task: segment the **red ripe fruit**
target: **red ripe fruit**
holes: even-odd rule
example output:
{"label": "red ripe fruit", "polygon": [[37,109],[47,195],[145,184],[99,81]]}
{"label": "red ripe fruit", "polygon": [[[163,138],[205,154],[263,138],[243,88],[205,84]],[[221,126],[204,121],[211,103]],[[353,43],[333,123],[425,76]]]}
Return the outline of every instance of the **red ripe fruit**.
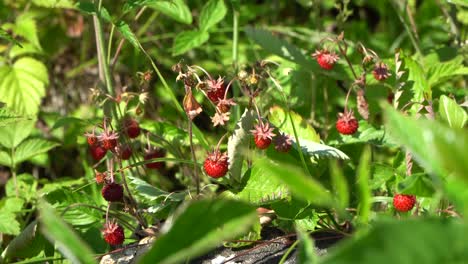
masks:
{"label": "red ripe fruit", "polygon": [[332,52],[330,52],[325,49],[321,49],[323,50],[318,50],[313,54],[312,55],[317,61],[321,68],[325,69],[326,70],[331,70],[334,66],[337,60],[338,62],[339,57],[336,53]]}
{"label": "red ripe fruit", "polygon": [[103,236],[105,241],[109,244],[113,246],[121,245],[124,242],[125,238],[124,231],[122,227],[116,223],[114,222],[109,222],[104,225],[104,229],[102,231]]}
{"label": "red ripe fruit", "polygon": [[129,118],[124,121],[124,130],[126,135],[130,138],[135,138],[139,136],[141,132],[141,130],[138,122],[135,120],[131,118]]}
{"label": "red ripe fruit", "polygon": [[[148,151],[147,151],[144,157],[145,160],[149,160],[157,158],[161,158],[165,156],[165,154],[163,150],[157,149],[153,149]],[[164,162],[152,162],[150,163],[146,163],[145,166],[150,169],[162,169],[164,165]]]}
{"label": "red ripe fruit", "polygon": [[95,146],[90,146],[89,149],[91,155],[96,162],[101,160],[106,154],[107,150],[99,145],[93,145]]}
{"label": "red ripe fruit", "polygon": [[104,131],[98,138],[103,148],[104,148],[107,150],[111,150],[115,148],[117,144],[118,134],[112,131]]}
{"label": "red ripe fruit", "polygon": [[222,154],[219,150],[216,150],[209,154],[204,163],[204,169],[207,175],[213,178],[219,178],[225,176],[228,170],[229,163],[226,154]]}
{"label": "red ripe fruit", "polygon": [[259,123],[259,124],[255,126],[255,129],[251,131],[254,136],[254,140],[256,145],[259,149],[264,149],[268,148],[272,141],[272,137],[276,135],[273,132],[274,128],[270,127],[269,123],[263,124],[264,123]]}
{"label": "red ripe fruit", "polygon": [[88,137],[87,138],[87,142],[89,146],[93,146],[96,145],[97,141],[97,137],[95,136],[90,136]]}
{"label": "red ripe fruit", "polygon": [[407,212],[411,210],[414,206],[416,202],[416,197],[413,195],[396,194],[393,199],[393,204],[395,209],[400,212]]}
{"label": "red ripe fruit", "polygon": [[271,138],[267,138],[261,137],[257,135],[254,138],[255,143],[258,149],[264,149],[268,148],[272,141],[272,139]]}
{"label": "red ripe fruit", "polygon": [[210,100],[214,103],[216,104],[220,101],[219,100],[223,99],[226,91],[226,88],[224,84],[224,80],[221,78],[216,79],[218,80],[209,80],[207,81],[208,87],[207,95]]}
{"label": "red ripe fruit", "polygon": [[338,115],[338,119],[336,123],[336,128],[340,134],[346,135],[350,135],[355,133],[357,130],[359,126],[358,122],[351,111],[349,112],[341,113]]}
{"label": "red ripe fruit", "polygon": [[119,148],[119,153],[120,157],[122,160],[126,160],[130,159],[130,158],[132,154],[132,150],[130,146],[128,145],[123,145],[125,146],[121,146],[120,150]]}
{"label": "red ripe fruit", "polygon": [[101,192],[103,197],[106,201],[112,202],[121,201],[123,198],[123,189],[122,185],[115,183],[111,183],[107,184],[103,187]]}
{"label": "red ripe fruit", "polygon": [[102,184],[105,181],[106,177],[106,172],[101,172],[95,171],[95,179],[98,184]]}

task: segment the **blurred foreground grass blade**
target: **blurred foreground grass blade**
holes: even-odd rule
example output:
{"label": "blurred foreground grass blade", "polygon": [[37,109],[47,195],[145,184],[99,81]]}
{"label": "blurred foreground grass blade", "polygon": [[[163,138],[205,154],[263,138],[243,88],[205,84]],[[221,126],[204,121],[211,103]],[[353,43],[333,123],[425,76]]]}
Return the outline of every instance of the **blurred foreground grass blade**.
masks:
{"label": "blurred foreground grass blade", "polygon": [[39,205],[40,215],[40,221],[41,231],[46,237],[50,241],[55,244],[60,252],[73,263],[98,263],[93,256],[94,254],[87,244],[83,242],[79,236],[56,214],[54,208],[42,200]]}
{"label": "blurred foreground grass blade", "polygon": [[303,229],[298,228],[297,231],[299,239],[299,257],[300,263],[309,264],[319,263],[318,262],[318,257],[316,254],[313,240],[306,231],[302,230]]}
{"label": "blurred foreground grass blade", "polygon": [[465,263],[468,258],[468,245],[466,242],[467,227],[458,222],[436,219],[414,219],[403,221],[387,221],[378,223],[367,233],[359,237],[346,241],[329,253],[327,257],[320,263],[325,264],[396,264],[410,264],[419,263],[429,264],[452,263]]}
{"label": "blurred foreground grass blade", "polygon": [[411,152],[420,165],[430,172],[434,173],[442,177],[444,177],[451,173],[468,183],[468,181],[468,148],[468,132],[465,130],[450,128],[438,122],[429,120],[418,120],[405,116],[386,106],[386,124],[390,135]]}
{"label": "blurred foreground grass blade", "polygon": [[184,263],[185,260],[198,256],[211,249],[221,245],[224,240],[233,239],[247,231],[255,221],[258,221],[255,211],[250,205],[239,201],[223,199],[215,200],[201,200],[190,203],[184,208],[180,208],[167,232],[159,237],[151,249],[140,259],[138,263],[157,263],[161,264],[174,263]]}
{"label": "blurred foreground grass blade", "polygon": [[262,168],[269,177],[274,177],[284,183],[292,193],[294,195],[304,200],[312,203],[316,205],[327,206],[331,206],[333,202],[330,192],[326,189],[316,180],[306,175],[306,174],[301,168],[285,164],[281,164],[274,162],[267,158],[262,158],[255,161],[257,167]]}
{"label": "blurred foreground grass blade", "polygon": [[359,198],[358,215],[360,223],[367,224],[369,220],[369,216],[371,209],[371,192],[369,184],[370,169],[371,159],[371,150],[369,146],[367,146],[362,153],[357,171],[357,182],[359,193]]}
{"label": "blurred foreground grass blade", "polygon": [[343,176],[343,172],[338,166],[338,162],[336,161],[331,161],[330,164],[330,169],[331,181],[333,188],[334,194],[336,197],[337,202],[339,211],[340,210],[344,210],[343,211],[349,206],[349,190],[347,181],[344,175]]}

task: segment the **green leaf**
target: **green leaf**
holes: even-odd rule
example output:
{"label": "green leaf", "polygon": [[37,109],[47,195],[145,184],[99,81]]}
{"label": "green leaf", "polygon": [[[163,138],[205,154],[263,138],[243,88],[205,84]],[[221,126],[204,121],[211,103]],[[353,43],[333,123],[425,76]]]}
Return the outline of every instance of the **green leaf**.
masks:
{"label": "green leaf", "polygon": [[450,61],[441,63],[431,64],[427,71],[428,81],[429,86],[432,87],[446,80],[451,77],[458,75],[468,75],[468,67],[463,67],[463,58],[460,56]]}
{"label": "green leaf", "polygon": [[299,228],[298,227],[297,232],[299,239],[299,263],[309,264],[318,263],[318,257],[315,252],[314,242],[307,232]]}
{"label": "green leaf", "polygon": [[246,184],[243,189],[239,192],[235,194],[235,198],[240,199],[247,201],[251,204],[258,206],[271,203],[275,201],[291,197],[288,190],[282,183],[282,182],[275,177],[271,177],[268,170],[260,164],[254,163],[250,172],[250,177],[242,180],[247,180]]}
{"label": "green leaf", "polygon": [[0,28],[0,39],[3,39],[16,45],[17,46],[22,47],[21,43],[18,41],[6,31],[4,29]]}
{"label": "green leaf", "polygon": [[405,178],[404,180],[398,183],[397,189],[398,193],[415,195],[418,197],[431,197],[435,192],[435,188],[431,178],[427,174],[421,173],[417,173]]}
{"label": "green leaf", "polygon": [[460,224],[455,221],[446,221],[446,219],[409,219],[411,220],[389,221],[376,223],[374,227],[367,233],[354,239],[350,239],[346,241],[334,251],[330,252],[321,263],[326,264],[373,264],[377,263],[386,264],[392,264],[396,263],[403,264],[421,263],[428,264],[453,263],[464,263],[468,257],[468,245],[466,242],[466,237],[467,227]]}
{"label": "green leaf", "polygon": [[453,4],[462,6],[467,7],[468,7],[468,3],[464,0],[452,0],[448,1],[448,2]]}
{"label": "green leaf", "polygon": [[39,219],[41,223],[41,231],[46,237],[50,241],[55,244],[60,252],[73,263],[97,263],[93,255],[94,254],[90,247],[56,214],[54,209],[49,204],[42,200],[39,205],[39,211],[40,215]]}
{"label": "green leaf", "polygon": [[440,98],[439,105],[439,113],[441,117],[445,120],[446,120],[450,127],[459,128],[463,128],[468,120],[468,116],[465,110],[455,102],[455,101],[444,95],[443,94]]}
{"label": "green leaf", "polygon": [[255,161],[256,165],[264,171],[268,177],[273,177],[285,184],[292,193],[305,201],[315,204],[315,205],[328,206],[332,205],[333,201],[332,197],[329,191],[324,188],[319,182],[312,178],[307,176],[301,168],[287,164],[282,164],[275,162],[267,158],[261,158]]}
{"label": "green leaf", "polygon": [[32,139],[28,139],[21,143],[16,149],[14,157],[15,161],[17,164],[22,162],[42,153],[44,153],[55,147],[59,145],[58,143],[39,138],[36,138]]}
{"label": "green leaf", "polygon": [[200,14],[199,23],[199,27],[200,31],[205,32],[218,23],[224,18],[227,12],[227,9],[224,0],[209,0],[203,7]]}
{"label": "green leaf", "polygon": [[0,127],[6,126],[16,122],[25,120],[27,117],[19,115],[10,109],[6,107],[1,107],[0,110]]}
{"label": "green leaf", "polygon": [[27,57],[22,57],[15,62],[12,66],[8,65],[0,66],[0,98],[12,109],[19,114],[24,115],[35,115],[38,111],[41,100],[45,95],[45,88],[48,84],[48,76],[47,69],[43,63],[35,59]]}
{"label": "green leaf", "polygon": [[41,47],[37,33],[37,29],[36,22],[32,13],[24,13],[16,18],[15,24],[15,28],[14,30],[17,35],[21,36],[32,44],[38,49],[41,50]]}
{"label": "green leaf", "polygon": [[228,140],[228,145],[227,149],[229,161],[229,169],[232,179],[241,179],[243,161],[245,156],[244,153],[245,152],[250,140],[250,131],[253,127],[254,117],[254,112],[246,109],[241,117],[237,123],[232,134]]}
{"label": "green leaf", "polygon": [[24,200],[18,197],[8,197],[2,199],[0,209],[1,207],[1,211],[9,212],[13,213],[17,213],[21,211],[25,202]]}
{"label": "green leaf", "polygon": [[[285,110],[278,106],[270,107],[269,114],[269,121],[278,128],[285,133],[291,135],[289,136],[294,137],[294,130],[290,120],[288,114]],[[313,127],[304,120],[300,115],[296,113],[291,111],[290,113],[300,139],[308,140],[314,142],[320,142],[320,138],[319,134],[315,131]],[[301,146],[303,141],[300,141]]]}
{"label": "green leaf", "polygon": [[180,33],[179,33],[174,40],[173,46],[172,48],[172,52],[174,56],[182,54],[192,49],[200,46],[207,41],[208,41],[209,37],[209,33],[205,32],[195,31],[184,31]]}
{"label": "green leaf", "polygon": [[124,38],[129,42],[138,50],[140,50],[141,45],[140,44],[137,37],[136,36],[132,31],[130,27],[125,21],[121,20],[114,20],[109,13],[106,8],[102,8],[100,14],[101,12],[101,17],[106,21],[113,24],[117,30],[121,33]]}
{"label": "green leaf", "polygon": [[465,130],[449,128],[433,120],[417,120],[413,118],[405,116],[397,112],[390,107],[386,107],[385,111],[386,115],[386,122],[389,133],[398,142],[409,150],[417,162],[429,172],[434,173],[440,176],[444,177],[451,173],[468,182],[468,176],[466,173],[468,170],[468,163],[465,161],[468,160],[468,132]]}
{"label": "green leaf", "polygon": [[[16,176],[17,180],[18,196],[28,201],[36,197],[37,180],[30,174],[21,174]],[[5,187],[7,197],[16,197],[16,190],[15,183],[13,179],[9,179]]]}
{"label": "green leaf", "polygon": [[338,167],[338,163],[336,161],[331,163],[330,164],[330,168],[331,182],[333,187],[333,191],[336,198],[339,209],[343,210],[346,208],[348,208],[349,204],[350,195],[347,181],[343,174],[343,171]]}
{"label": "green leaf", "polygon": [[14,235],[18,235],[20,232],[20,225],[18,221],[16,219],[16,214],[11,212],[1,210],[0,213],[0,233]]}
{"label": "green leaf", "polygon": [[8,167],[12,166],[12,160],[10,156],[11,153],[8,153],[7,151],[0,149],[0,165],[6,166]]}
{"label": "green leaf", "polygon": [[[245,232],[258,220],[254,209],[248,204],[238,201],[219,199],[214,200],[201,200],[192,202],[185,207],[179,209],[174,218],[171,222],[167,222],[163,229],[167,231],[158,238],[149,252],[139,259],[139,263],[181,263],[193,257],[200,255],[217,246],[224,240],[232,239]],[[195,222],[197,223],[194,229]]]}
{"label": "green leaf", "polygon": [[31,258],[38,255],[44,248],[46,242],[44,237],[38,230],[38,224],[37,220],[33,220],[28,226],[21,231],[21,233],[12,240],[5,249],[1,256],[5,259],[22,258]]}
{"label": "green leaf", "polygon": [[183,201],[185,194],[186,193],[173,193],[175,192],[170,193],[162,190],[156,187],[151,185],[145,181],[139,178],[131,176],[127,176],[131,185],[136,191],[136,195],[144,197],[146,200],[150,201],[154,201],[161,197],[167,198],[167,199],[175,201]]}
{"label": "green leaf", "polygon": [[[307,140],[301,139],[302,138],[299,139],[303,152],[304,152],[312,157],[312,158],[317,159],[326,157],[329,158],[333,158],[346,160],[350,158],[344,153],[338,149],[325,145]],[[297,148],[297,144],[295,144],[296,149]]]}
{"label": "green leaf", "polygon": [[75,8],[76,4],[74,0],[32,0],[33,4],[37,5],[38,6],[49,8],[71,8],[69,9]]}
{"label": "green leaf", "polygon": [[169,1],[151,1],[145,5],[153,9],[160,11],[161,13],[170,17],[178,22],[186,24],[192,24],[192,16],[189,8],[186,3],[182,0],[173,0]]}
{"label": "green leaf", "polygon": [[369,146],[366,146],[361,156],[357,170],[357,183],[359,200],[358,211],[358,217],[360,222],[364,224],[368,224],[371,207],[371,190],[369,184],[370,171],[371,157],[371,150]]}
{"label": "green leaf", "polygon": [[408,83],[413,85],[411,87],[413,94],[413,101],[418,102],[422,102],[426,98],[431,98],[431,89],[427,80],[423,69],[418,63],[418,62],[409,57],[405,57],[405,65],[409,70]]}
{"label": "green leaf", "polygon": [[11,149],[17,147],[25,139],[30,135],[34,127],[35,120],[24,120],[26,121],[21,121],[13,124],[9,124],[8,129],[0,129],[0,144],[6,148]]}

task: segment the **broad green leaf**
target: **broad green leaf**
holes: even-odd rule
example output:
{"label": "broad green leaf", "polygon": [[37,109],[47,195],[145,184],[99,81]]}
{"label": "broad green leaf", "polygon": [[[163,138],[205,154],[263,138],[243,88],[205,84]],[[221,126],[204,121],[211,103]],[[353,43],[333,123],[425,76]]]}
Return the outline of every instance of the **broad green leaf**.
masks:
{"label": "broad green leaf", "polygon": [[447,62],[433,64],[428,68],[427,73],[428,83],[430,87],[432,87],[443,81],[444,81],[451,77],[458,75],[468,75],[468,67],[463,67],[463,59],[461,56]]}
{"label": "broad green leaf", "polygon": [[391,179],[394,175],[395,171],[394,170],[391,166],[383,164],[373,163],[372,166],[371,171],[371,175],[370,188],[373,190],[385,187],[386,182]]}
{"label": "broad green leaf", "polygon": [[145,5],[156,10],[160,11],[161,13],[170,17],[178,22],[186,24],[192,24],[192,16],[190,10],[185,1],[181,0],[173,0],[169,1],[151,1]]}
{"label": "broad green leaf", "polygon": [[399,182],[397,188],[398,193],[415,195],[418,197],[431,197],[435,192],[435,188],[431,178],[427,174],[421,173],[416,173],[418,174],[413,174],[407,177],[402,181]]}
{"label": "broad green leaf", "polygon": [[209,33],[205,32],[195,31],[184,31],[180,33],[179,33],[174,40],[173,46],[172,49],[173,56],[182,54],[192,49],[200,46],[207,41],[208,41],[209,37]]}
{"label": "broad green leaf", "polygon": [[0,210],[0,233],[12,235],[18,235],[20,232],[20,225],[18,221],[16,219],[16,214],[11,212]]}
{"label": "broad green leaf", "polygon": [[[168,122],[156,122],[148,120],[142,120],[139,127],[146,129],[154,134],[162,137],[166,140],[174,144],[178,145],[189,146],[189,136],[187,131],[179,127]],[[194,144],[199,144],[198,138],[194,136]]]}
{"label": "broad green leaf", "polygon": [[128,179],[130,184],[136,191],[136,195],[144,197],[146,200],[150,201],[154,201],[161,197],[167,198],[168,200],[179,201],[183,201],[185,194],[183,193],[170,193],[162,190],[156,187],[151,185],[145,181],[137,177],[129,176],[127,176]]}
{"label": "broad green leaf", "polygon": [[32,44],[38,49],[41,50],[41,47],[37,33],[37,29],[36,22],[32,13],[24,13],[16,18],[15,25],[15,30],[14,30],[17,35],[21,36]]}
{"label": "broad green leaf", "polygon": [[343,210],[349,206],[350,194],[347,181],[344,175],[343,176],[343,171],[338,167],[338,163],[336,161],[330,163],[330,171],[331,181],[333,188],[334,195],[336,198],[339,209]]}
{"label": "broad green leaf", "polygon": [[35,115],[38,111],[41,100],[45,95],[45,89],[48,84],[48,76],[47,69],[43,63],[35,59],[27,57],[22,57],[15,62],[12,66],[8,65],[0,66],[0,98],[12,109],[19,114],[26,115]]}
{"label": "broad green leaf", "polygon": [[439,113],[441,117],[445,120],[446,120],[450,127],[459,128],[463,128],[468,120],[468,116],[465,110],[460,106],[452,99],[444,95],[443,94],[440,98],[439,105]]}
{"label": "broad green leaf", "polygon": [[[36,197],[36,190],[38,182],[37,181],[31,174],[21,174],[16,176],[17,178],[17,182],[18,196],[28,201]],[[7,183],[5,187],[7,197],[16,197],[16,189],[14,179],[10,178]]]}
{"label": "broad green leaf", "polygon": [[62,254],[73,263],[97,263],[96,259],[94,258],[92,249],[57,215],[54,209],[46,201],[40,201],[39,208],[40,215],[39,219],[41,223],[41,232],[46,236],[48,240],[55,244],[55,245]]}
{"label": "broad green leaf", "polygon": [[288,190],[282,183],[282,182],[275,177],[272,177],[267,169],[260,164],[254,163],[252,168],[250,172],[250,176],[243,176],[248,178],[242,180],[247,180],[246,184],[243,189],[239,192],[235,194],[235,198],[244,200],[252,204],[260,206],[260,205],[269,204],[276,201],[290,197]]}
{"label": "broad green leaf", "polygon": [[256,166],[262,169],[269,177],[273,177],[285,184],[292,194],[306,201],[316,205],[329,206],[333,204],[333,200],[330,192],[323,187],[318,181],[306,175],[302,169],[298,167],[285,164],[281,164],[273,161],[267,158],[261,158],[255,161]]}
{"label": "broad green leaf", "polygon": [[199,27],[200,31],[205,32],[207,31],[222,20],[225,16],[227,12],[227,8],[224,2],[224,0],[209,0],[203,7],[200,14],[199,21]]}
{"label": "broad green leaf", "polygon": [[315,252],[314,242],[307,232],[299,228],[298,227],[297,231],[299,239],[299,263],[307,264],[311,264],[318,263],[318,257]]}
{"label": "broad green leaf", "polygon": [[0,107],[0,127],[3,127],[13,123],[27,119],[27,117],[16,114],[15,112],[10,109],[6,107],[2,107],[1,109]]}
{"label": "broad green leaf", "polygon": [[413,93],[413,101],[417,102],[421,102],[427,98],[431,98],[431,89],[427,80],[423,69],[418,63],[418,62],[410,57],[405,57],[404,60],[407,68],[409,69],[408,84],[412,84],[411,89]]}
{"label": "broad green leaf", "polygon": [[21,231],[21,233],[12,240],[5,249],[2,254],[3,259],[24,258],[31,258],[39,254],[44,248],[45,243],[47,243],[43,235],[39,233],[38,226],[38,221],[34,220],[26,227]]}
{"label": "broad green leaf", "polygon": [[141,45],[140,44],[137,37],[136,36],[133,32],[130,27],[125,21],[121,20],[114,20],[109,13],[105,8],[102,8],[100,14],[101,12],[101,17],[108,22],[112,23],[115,27],[122,35],[125,39],[129,42],[138,50],[140,50]]}
{"label": "broad green leaf", "polygon": [[429,172],[434,173],[442,177],[444,177],[451,173],[468,182],[468,176],[466,173],[468,170],[468,164],[466,161],[468,158],[468,132],[465,130],[450,128],[434,120],[417,120],[413,118],[404,116],[387,106],[385,110],[386,116],[386,123],[389,133],[396,141],[409,150],[417,162]]}
{"label": "broad green leaf", "polygon": [[468,257],[468,245],[466,242],[466,237],[467,227],[457,222],[444,219],[411,219],[407,220],[378,222],[370,231],[363,235],[346,241],[328,254],[320,264],[393,264],[395,263],[404,264],[422,263],[427,264],[454,263],[464,263]]}
{"label": "broad green leaf", "polygon": [[16,213],[20,212],[23,208],[24,202],[26,202],[22,199],[18,197],[5,197],[7,198],[3,198],[0,204],[0,210],[3,211],[7,212]]}
{"label": "broad green leaf", "polygon": [[14,159],[17,164],[29,159],[35,156],[46,152],[55,147],[59,145],[58,143],[39,138],[36,138],[32,139],[28,139],[24,141],[17,147],[15,152]]}
{"label": "broad green leaf", "polygon": [[76,1],[72,0],[32,0],[33,3],[38,6],[49,8],[71,8],[69,9],[75,8],[76,4]]}
{"label": "broad green leaf", "polygon": [[253,127],[254,115],[253,111],[246,109],[244,113],[239,120],[236,125],[232,134],[228,140],[228,147],[227,149],[229,161],[229,170],[232,178],[237,179],[241,179],[242,167],[244,159],[244,152],[250,141],[250,137],[251,133],[250,131]]}
{"label": "broad green leaf", "polygon": [[[325,145],[311,141],[303,139],[299,139],[303,152],[304,152],[309,155],[313,158],[315,159],[324,158],[333,158],[346,160],[350,158],[344,153],[338,149]],[[296,149],[297,148],[297,144],[295,144]]]}
{"label": "broad green leaf", "polygon": [[[254,209],[249,205],[243,202],[223,199],[218,199],[214,200],[200,200],[192,202],[187,205],[180,208],[172,220],[166,224],[162,229],[167,231],[160,235],[152,247],[139,261],[139,263],[158,263],[162,264],[173,263],[181,263],[191,258],[198,256],[219,245],[225,240],[232,239],[246,232],[258,219]],[[193,227],[196,221],[196,228]]]}
{"label": "broad green leaf", "polygon": [[[294,132],[292,124],[287,112],[280,107],[276,106],[270,108],[269,112],[269,121],[283,132],[289,135],[294,139]],[[309,140],[313,142],[320,142],[320,137],[319,135],[310,124],[307,123],[300,115],[296,113],[291,111],[290,113],[296,129],[297,133],[301,139]],[[301,146],[303,141],[300,141]]]}
{"label": "broad green leaf", "polygon": [[464,0],[449,0],[448,2],[453,4],[462,6],[467,7],[468,7],[468,3]]}
{"label": "broad green leaf", "polygon": [[8,167],[12,166],[11,152],[7,152],[7,150],[3,149],[4,150],[0,149],[0,165],[6,166]]}
{"label": "broad green leaf", "polygon": [[369,217],[371,209],[371,190],[369,184],[370,173],[371,155],[371,150],[369,146],[366,146],[361,156],[357,170],[357,184],[359,201],[358,210],[358,215],[359,221],[363,224],[367,224],[369,220]]}
{"label": "broad green leaf", "polygon": [[6,128],[0,129],[0,144],[6,148],[11,149],[16,147],[28,137],[31,133],[34,127],[35,120],[25,120],[11,124]]}

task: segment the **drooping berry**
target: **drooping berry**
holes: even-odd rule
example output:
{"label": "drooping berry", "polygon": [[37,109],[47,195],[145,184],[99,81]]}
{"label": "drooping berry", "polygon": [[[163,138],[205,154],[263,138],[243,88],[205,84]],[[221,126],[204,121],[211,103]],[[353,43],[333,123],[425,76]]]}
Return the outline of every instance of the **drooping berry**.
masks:
{"label": "drooping berry", "polygon": [[287,153],[291,149],[292,145],[292,140],[290,136],[283,133],[281,133],[274,138],[275,149],[280,152]]}
{"label": "drooping berry", "polygon": [[96,162],[101,160],[106,154],[107,150],[98,144],[97,145],[89,146],[89,150],[92,157]]}
{"label": "drooping berry", "polygon": [[[165,152],[161,149],[153,149],[146,151],[146,154],[144,155],[144,159],[147,160],[149,160],[157,158],[162,158],[165,156]],[[164,165],[164,162],[152,162],[150,163],[146,163],[145,166],[150,169],[162,169]]]}
{"label": "drooping berry", "polygon": [[112,150],[116,147],[117,143],[118,135],[116,132],[110,131],[104,131],[98,138],[100,143],[103,148],[107,150]]}
{"label": "drooping berry", "polygon": [[106,201],[112,202],[121,201],[123,197],[123,189],[122,185],[115,183],[108,183],[110,184],[106,184],[102,189],[101,193],[103,197]]}
{"label": "drooping berry", "polygon": [[373,70],[372,73],[375,79],[379,81],[383,81],[387,79],[391,75],[386,64],[382,62],[380,62],[375,65]]}
{"label": "drooping berry", "polygon": [[121,245],[124,242],[125,238],[124,231],[123,227],[119,225],[113,221],[109,222],[108,222],[104,225],[104,229],[102,231],[103,236],[105,241],[109,244],[113,246]]}
{"label": "drooping berry", "polygon": [[260,123],[256,125],[254,130],[250,130],[254,136],[254,140],[256,145],[259,149],[264,149],[268,148],[272,141],[273,136],[276,136],[273,132],[274,128],[270,127],[269,123],[263,124],[265,123],[261,122]]}
{"label": "drooping berry", "polygon": [[222,153],[218,150],[216,150],[211,153],[209,153],[204,163],[204,169],[207,175],[213,178],[219,178],[225,176],[228,170],[228,168],[229,164],[227,155],[224,153]]}
{"label": "drooping berry", "polygon": [[413,195],[396,194],[393,199],[393,204],[395,209],[400,212],[407,212],[411,210],[414,206],[416,202],[416,197]]}
{"label": "drooping berry", "polygon": [[89,146],[93,146],[97,145],[98,141],[98,139],[95,133],[94,128],[93,131],[90,133],[88,133],[88,132],[84,134],[87,139],[87,142]]}
{"label": "drooping berry", "polygon": [[338,62],[339,57],[334,51],[330,52],[325,49],[321,49],[323,50],[316,50],[316,52],[312,54],[312,57],[316,58],[317,61],[321,68],[325,69],[326,70],[331,70],[334,66],[337,60]]}
{"label": "drooping berry", "polygon": [[346,112],[345,110],[345,113],[339,113],[337,122],[336,123],[336,128],[340,134],[346,135],[350,135],[355,133],[357,130],[359,126],[358,122],[354,116],[352,111]]}
{"label": "drooping berry", "polygon": [[128,145],[124,145],[119,147],[119,156],[122,160],[126,160],[130,159],[130,158],[132,154],[132,150],[130,146]]}
{"label": "drooping berry", "polygon": [[214,103],[218,103],[219,100],[223,99],[226,91],[226,87],[225,87],[223,78],[220,77],[216,80],[212,79],[207,81],[208,87],[207,95],[210,100]]}
{"label": "drooping berry", "polygon": [[139,124],[136,120],[131,118],[128,118],[124,120],[124,125],[123,123],[125,135],[126,134],[129,138],[135,138],[139,136],[141,131]]}

